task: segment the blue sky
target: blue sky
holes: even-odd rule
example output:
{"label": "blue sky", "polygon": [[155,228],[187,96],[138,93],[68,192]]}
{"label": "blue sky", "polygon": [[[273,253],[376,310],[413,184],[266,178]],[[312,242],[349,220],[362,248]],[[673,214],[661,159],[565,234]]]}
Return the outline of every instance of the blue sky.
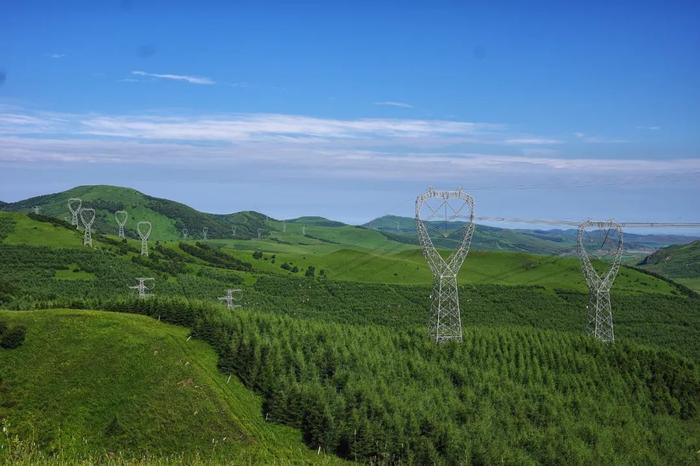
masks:
{"label": "blue sky", "polygon": [[32,1],[6,2],[0,17],[0,200],[10,201],[84,184],[105,183],[131,186],[150,194],[176,199],[210,212],[256,209],[277,217],[317,214],[357,223],[388,213],[411,215],[415,196],[427,187],[462,188],[475,195],[478,215],[546,218],[697,221],[700,188],[700,2],[356,2]]}

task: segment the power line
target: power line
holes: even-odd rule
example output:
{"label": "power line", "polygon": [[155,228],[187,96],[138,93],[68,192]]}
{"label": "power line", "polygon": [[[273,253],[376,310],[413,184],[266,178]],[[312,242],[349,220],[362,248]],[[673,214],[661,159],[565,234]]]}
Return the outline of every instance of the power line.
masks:
{"label": "power line", "polygon": [[[585,222],[579,221],[556,219],[530,219],[486,216],[475,217],[476,221],[515,223],[543,225],[568,226],[578,227]],[[700,228],[700,222],[652,222],[615,222],[624,228]]]}

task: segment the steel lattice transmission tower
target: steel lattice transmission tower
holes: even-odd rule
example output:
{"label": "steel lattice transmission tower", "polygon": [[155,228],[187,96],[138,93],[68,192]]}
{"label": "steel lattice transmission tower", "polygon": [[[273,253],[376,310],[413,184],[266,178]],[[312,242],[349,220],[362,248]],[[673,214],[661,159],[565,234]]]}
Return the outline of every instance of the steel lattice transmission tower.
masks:
{"label": "steel lattice transmission tower", "polygon": [[80,198],[70,198],[67,203],[69,210],[71,214],[71,224],[79,228],[79,223],[78,216],[82,206],[82,202]]}
{"label": "steel lattice transmission tower", "polygon": [[152,227],[151,222],[147,221],[140,221],[137,225],[137,232],[141,240],[141,256],[148,256],[148,239],[151,233]]}
{"label": "steel lattice transmission tower", "polygon": [[40,213],[40,206],[34,206],[33,209],[33,213],[37,215],[41,214]]}
{"label": "steel lattice transmission tower", "polygon": [[233,225],[232,228],[232,237],[236,237],[237,227],[238,226]]}
{"label": "steel lattice transmission tower", "polygon": [[263,229],[258,228],[257,231],[257,237],[259,241],[262,237],[262,235]]}
{"label": "steel lattice transmission tower", "polygon": [[241,307],[241,305],[235,303],[237,299],[234,295],[234,293],[240,293],[241,289],[226,289],[226,295],[217,299],[226,302],[227,309],[233,310],[233,309]]}
{"label": "steel lattice transmission tower", "polygon": [[[474,199],[461,189],[450,191],[438,191],[430,188],[416,199],[416,223],[418,236],[424,255],[433,274],[433,283],[430,324],[429,329],[431,339],[438,343],[451,340],[462,341],[462,330],[457,281],[457,275],[468,253],[474,230]],[[435,229],[435,223],[443,225],[442,235],[446,238],[457,235],[457,247],[445,260],[435,247],[429,229]]]}
{"label": "steel lattice transmission tower", "polygon": [[93,246],[92,240],[91,229],[95,219],[95,210],[91,208],[80,208],[80,218],[84,226],[84,238],[83,245],[91,247]]}
{"label": "steel lattice transmission tower", "polygon": [[208,227],[203,227],[202,232],[203,240],[207,240],[208,239],[207,237],[208,231]]}
{"label": "steel lattice transmission tower", "polygon": [[[584,275],[589,291],[589,302],[587,308],[586,332],[603,342],[614,342],[614,334],[610,295],[610,290],[619,270],[623,249],[623,234],[621,225],[611,220],[607,221],[593,221],[589,220],[581,224],[578,229],[577,251],[580,258]],[[617,243],[612,252],[612,263],[606,274],[602,276],[595,270],[584,244],[584,236],[587,228],[607,229],[601,248],[608,239],[611,230],[616,231]]]}
{"label": "steel lattice transmission tower", "polygon": [[115,219],[118,225],[118,238],[125,238],[124,226],[126,225],[128,218],[128,214],[125,210],[115,211]]}
{"label": "steel lattice transmission tower", "polygon": [[153,288],[148,288],[144,282],[154,280],[154,278],[137,277],[138,284],[134,286],[129,286],[130,290],[131,289],[137,290],[138,296],[140,299],[144,299],[151,295],[147,293]]}
{"label": "steel lattice transmission tower", "polygon": [[188,236],[188,229],[185,227],[183,227],[182,230],[182,235],[184,240],[187,240]]}

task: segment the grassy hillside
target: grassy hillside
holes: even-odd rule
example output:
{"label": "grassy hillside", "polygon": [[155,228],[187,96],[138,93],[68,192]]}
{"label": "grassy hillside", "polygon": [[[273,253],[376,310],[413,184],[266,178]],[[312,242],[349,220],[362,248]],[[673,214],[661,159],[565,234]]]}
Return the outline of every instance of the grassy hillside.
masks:
{"label": "grassy hillside", "polygon": [[8,431],[0,435],[0,462],[14,463],[12,450],[20,447],[11,441],[16,436],[36,443],[38,451],[51,454],[71,462],[79,458],[97,458],[108,452],[120,452],[126,457],[157,457],[165,455],[184,460],[197,457],[236,464],[276,462],[294,464],[302,462],[330,464],[338,462],[329,457],[317,455],[301,444],[299,431],[265,422],[262,416],[260,399],[250,393],[235,376],[230,379],[216,370],[217,356],[210,346],[196,339],[187,341],[189,330],[142,316],[88,311],[55,310],[49,311],[15,312],[0,311],[0,321],[27,326],[26,342],[16,350],[0,350],[0,418]]}
{"label": "grassy hillside", "polygon": [[[215,301],[229,287],[243,288],[242,305],[266,311],[345,322],[371,322],[389,326],[425,325],[429,306],[430,276],[421,255],[411,247],[398,252],[367,251],[336,244],[318,242],[311,245],[278,243],[273,240],[224,240],[200,243],[194,241],[151,244],[150,258],[140,257],[138,242],[130,241],[126,244],[98,236],[95,249],[82,247],[80,233],[66,227],[32,219],[23,214],[0,213],[0,277],[0,305],[22,309],[50,303],[67,306],[85,299],[98,300],[122,298],[133,294],[134,277],[155,277],[153,293],[158,296],[178,296]],[[577,332],[581,332],[588,298],[576,259],[522,254],[475,252],[466,261],[461,276],[460,300],[466,325],[516,324]],[[672,283],[629,268],[623,268],[612,293],[617,336],[671,348],[685,355],[700,358],[700,300],[686,296],[685,291]],[[299,272],[293,273],[281,268],[284,263],[295,263]],[[313,278],[304,277],[309,264],[316,267]],[[28,234],[19,236],[15,230],[19,225]],[[253,257],[255,250],[262,251],[261,256]]]}
{"label": "grassy hillside", "polygon": [[151,238],[155,240],[178,239],[182,237],[182,229],[187,228],[191,237],[202,238],[202,231],[206,226],[209,238],[232,238],[232,227],[236,226],[236,237],[247,238],[257,236],[258,228],[267,233],[266,216],[253,212],[243,212],[227,215],[219,215],[203,213],[177,202],[148,196],[133,189],[113,186],[97,185],[95,186],[81,186],[60,193],[44,195],[3,206],[4,210],[23,212],[30,212],[34,206],[39,206],[41,214],[70,221],[70,214],[67,204],[69,198],[81,198],[83,207],[96,209],[95,231],[105,234],[117,234],[117,224],[114,218],[114,211],[124,210],[128,211],[128,220],[125,229],[128,236],[138,238],[135,230],[137,222],[146,220],[151,222],[153,226]]}
{"label": "grassy hillside", "polygon": [[262,409],[270,420],[301,428],[306,444],[347,458],[381,463],[446,464],[560,464],[695,464],[698,447],[700,376],[697,365],[674,354],[628,343],[606,345],[579,335],[509,326],[488,328],[482,326],[466,327],[464,343],[435,345],[426,340],[423,328],[392,328],[365,324],[351,325],[267,315],[245,309],[232,313],[205,304],[151,300],[107,303],[107,308],[163,317],[167,321],[178,320],[193,328],[193,335],[210,343],[219,354],[219,369],[237,374],[245,385],[264,395]]}
{"label": "grassy hillside", "polygon": [[[2,210],[28,213],[37,205],[41,214],[70,221],[67,200],[72,197],[82,198],[84,207],[96,208],[95,231],[104,234],[116,234],[117,230],[114,211],[126,210],[129,216],[126,228],[127,237],[138,238],[135,229],[138,221],[149,220],[153,223],[152,240],[181,240],[183,228],[187,228],[191,239],[203,239],[203,228],[208,228],[207,238],[212,239],[249,239],[258,237],[271,238],[282,244],[338,244],[367,249],[400,250],[401,246],[417,245],[415,222],[412,218],[389,216],[378,218],[359,228],[320,217],[302,217],[281,222],[255,212],[241,212],[223,215],[203,213],[181,203],[149,196],[132,189],[112,186],[79,186],[65,192],[40,196],[0,206]],[[478,225],[473,238],[473,250],[511,251],[538,254],[571,255],[575,252],[576,230],[513,230]],[[670,244],[689,242],[693,238],[670,235],[642,235],[626,234],[627,252],[637,258],[642,254]],[[444,248],[453,248],[460,240],[461,224],[455,223],[446,229],[432,221],[433,229],[440,229],[441,234],[435,234],[435,245]],[[306,235],[301,234],[305,227]]]}
{"label": "grassy hillside", "polygon": [[639,266],[645,269],[677,280],[697,290],[700,290],[700,241],[696,241],[691,243],[683,245],[675,245],[660,249],[642,260]]}
{"label": "grassy hillside", "polygon": [[[388,240],[380,231],[326,222],[267,221],[269,234],[262,238],[151,242],[149,258],[140,257],[138,241],[96,235],[94,249],[81,246],[81,233],[50,217],[4,212],[0,216],[0,306],[23,309],[56,306],[140,313],[193,329],[189,343],[183,329],[131,316],[76,311],[0,312],[0,318],[27,325],[27,341],[20,348],[0,354],[1,394],[11,402],[0,405],[11,422],[9,430],[39,445],[24,458],[60,450],[69,462],[119,449],[131,454],[176,455],[175,461],[191,461],[189,455],[236,463],[331,461],[300,446],[297,442],[349,459],[384,463],[445,464],[556,464],[694,464],[700,436],[698,409],[700,402],[700,297],[670,281],[625,266],[612,293],[617,343],[605,346],[583,335],[587,296],[577,259],[520,253],[472,251],[459,278],[465,341],[460,345],[432,345],[425,337],[431,278],[419,250],[411,244]],[[127,299],[136,276],[154,276],[154,297],[143,301]],[[215,299],[231,286],[242,288],[242,308],[231,314]],[[262,402],[214,371],[217,356],[220,371],[238,376],[244,386],[260,394]],[[278,430],[262,421],[263,417],[302,431]],[[200,338],[211,346],[190,354]],[[48,417],[36,414],[48,406]]]}

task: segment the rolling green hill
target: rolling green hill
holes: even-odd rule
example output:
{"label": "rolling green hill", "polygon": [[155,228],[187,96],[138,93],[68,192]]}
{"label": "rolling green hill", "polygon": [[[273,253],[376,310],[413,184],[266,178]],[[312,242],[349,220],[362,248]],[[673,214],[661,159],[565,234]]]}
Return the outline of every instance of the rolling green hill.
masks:
{"label": "rolling green hill", "polygon": [[1,208],[8,211],[31,212],[34,206],[39,206],[41,214],[70,221],[70,213],[67,206],[68,198],[81,198],[83,207],[96,209],[95,231],[108,234],[116,234],[117,225],[113,215],[116,210],[127,210],[128,220],[125,229],[128,236],[138,238],[135,230],[137,222],[146,220],[151,222],[153,226],[151,238],[155,240],[172,240],[182,238],[182,229],[187,228],[191,238],[202,238],[202,228],[208,228],[207,238],[231,238],[233,233],[232,228],[236,227],[236,237],[243,238],[257,237],[258,228],[266,233],[270,230],[266,223],[267,217],[255,212],[242,212],[226,215],[206,214],[178,202],[148,196],[133,189],[113,186],[99,185],[95,186],[81,186],[60,193],[44,195],[5,205]]}
{"label": "rolling green hill", "polygon": [[660,249],[642,260],[639,265],[641,268],[669,277],[694,289],[700,292],[700,241],[695,241],[691,243],[683,245],[674,245]]}
{"label": "rolling green hill", "polygon": [[[307,463],[334,464],[340,462],[325,455],[319,456],[301,444],[299,431],[267,422],[263,419],[260,399],[249,392],[235,376],[229,380],[217,370],[217,356],[210,346],[197,339],[188,340],[188,330],[142,316],[89,311],[54,310],[48,311],[16,312],[0,311],[0,321],[27,326],[26,342],[16,350],[0,350],[0,420],[7,431],[0,434],[0,463],[17,464],[13,459],[13,450],[27,463],[40,462],[43,455],[50,453],[57,462],[108,458],[110,452],[127,459],[170,458],[172,462],[190,462],[197,459],[229,464],[292,464]],[[22,446],[12,442],[15,435],[22,439]]]}
{"label": "rolling green hill", "polygon": [[[84,207],[96,208],[95,231],[105,234],[115,234],[117,230],[114,211],[126,210],[129,215],[126,230],[128,237],[138,238],[135,230],[137,221],[148,220],[153,224],[152,239],[160,241],[182,239],[182,228],[187,228],[190,238],[203,239],[203,227],[208,229],[207,238],[212,239],[244,239],[273,237],[280,243],[313,244],[317,243],[340,244],[369,249],[400,250],[400,245],[418,246],[414,219],[396,216],[385,216],[358,227],[320,217],[310,216],[278,221],[259,213],[249,211],[223,215],[203,213],[181,203],[149,196],[132,189],[112,186],[99,185],[77,187],[61,193],[40,196],[0,206],[2,210],[28,213],[37,205],[41,214],[70,221],[67,200],[72,197],[82,198]],[[552,255],[571,255],[575,253],[576,230],[517,230],[478,225],[472,241],[472,249],[517,252]],[[626,250],[635,258],[664,246],[692,241],[692,237],[672,235],[638,235],[625,233]],[[432,221],[433,229],[442,233],[434,235],[435,246],[452,249],[460,241],[461,225],[458,221],[447,228]]]}
{"label": "rolling green hill", "polygon": [[[270,421],[300,428],[305,444],[346,458],[375,463],[442,464],[559,464],[695,464],[700,435],[699,407],[700,375],[696,364],[669,351],[648,348],[628,342],[606,345],[580,335],[512,326],[467,326],[463,343],[436,345],[427,340],[421,327],[394,328],[362,324],[337,324],[322,320],[298,319],[246,310],[230,313],[219,307],[192,302],[144,300],[104,303],[111,310],[144,314],[191,327],[193,336],[209,343],[219,355],[218,367],[224,374],[235,373],[245,385],[263,395],[261,410]],[[162,374],[150,375],[150,362],[174,353],[158,341],[155,346],[135,345],[141,353],[135,375],[129,372],[126,382],[139,375],[145,385]],[[182,371],[164,375],[171,384],[197,385],[187,363],[191,357],[173,354]],[[75,341],[77,311],[60,311],[68,313],[64,320],[47,319],[50,329],[68,319],[70,341]],[[186,332],[180,331],[173,338],[187,349]],[[275,455],[272,445],[291,445],[279,437],[270,441],[270,455]],[[61,346],[62,359],[71,359],[70,343]],[[106,318],[100,329],[111,326],[110,318],[98,313],[98,325]],[[76,366],[55,364],[50,375]],[[139,421],[149,415],[150,410],[137,410]],[[94,341],[105,343],[95,328]],[[105,371],[116,371],[108,358]],[[70,386],[70,381],[58,380],[51,383]],[[18,379],[32,379],[31,374],[21,374]],[[92,374],[87,390],[96,384]],[[42,390],[29,383],[28,391]],[[117,396],[128,397],[126,387]],[[245,427],[244,417],[235,425]],[[117,385],[123,381],[118,377],[111,383]],[[68,395],[80,397],[81,390]]]}
{"label": "rolling green hill", "polygon": [[[693,464],[699,436],[700,297],[672,281],[624,266],[611,293],[617,343],[606,346],[582,335],[588,296],[576,258],[472,250],[458,279],[465,343],[435,346],[425,338],[431,279],[418,247],[389,239],[380,231],[319,220],[266,221],[269,233],[262,238],[173,241],[151,241],[149,258],[141,257],[139,242],[96,233],[94,248],[82,247],[82,233],[50,216],[0,211],[0,307],[16,309],[61,308],[57,311],[18,312],[0,311],[0,318],[28,326],[27,340],[20,348],[0,353],[0,395],[11,402],[0,404],[0,416],[9,419],[8,430],[23,440],[20,447],[7,435],[2,439],[26,465],[61,451],[68,462],[91,461],[118,449],[125,458],[148,456],[157,462],[301,463],[333,460],[300,445],[364,462],[422,464],[543,464]],[[130,287],[137,276],[155,277],[151,299],[134,301]],[[230,313],[215,299],[230,287],[242,288],[242,308]],[[151,318],[77,310],[81,308],[144,314]],[[229,383],[213,367],[238,376]],[[164,322],[190,327],[194,339],[187,341],[187,331]],[[51,415],[37,415],[44,407]]]}
{"label": "rolling green hill", "polygon": [[[140,246],[137,241],[120,242],[108,237],[95,236],[95,249],[83,247],[80,233],[52,219],[4,212],[0,217],[0,306],[22,309],[46,306],[84,306],[84,299],[92,303],[129,296],[136,277],[153,277],[155,296],[173,296],[214,301],[229,287],[243,288],[242,305],[269,312],[344,322],[368,322],[389,326],[424,325],[427,319],[431,277],[419,250],[398,242],[399,251],[370,250],[306,238],[307,243],[279,243],[273,237],[262,240],[224,240],[151,243],[151,254],[147,259],[139,256]],[[576,259],[523,254],[474,251],[467,259],[460,275],[460,297],[464,322],[470,325],[519,323],[523,325],[577,332],[582,330],[588,294]],[[688,296],[688,290],[670,281],[623,266],[612,292],[613,305],[618,335],[645,343],[673,348],[687,356],[700,358],[700,318],[700,300]],[[298,272],[282,268],[284,264],[294,264]],[[313,278],[306,277],[309,266],[315,266]],[[366,234],[381,235],[376,231],[358,229]],[[335,227],[339,233],[355,227]]]}

